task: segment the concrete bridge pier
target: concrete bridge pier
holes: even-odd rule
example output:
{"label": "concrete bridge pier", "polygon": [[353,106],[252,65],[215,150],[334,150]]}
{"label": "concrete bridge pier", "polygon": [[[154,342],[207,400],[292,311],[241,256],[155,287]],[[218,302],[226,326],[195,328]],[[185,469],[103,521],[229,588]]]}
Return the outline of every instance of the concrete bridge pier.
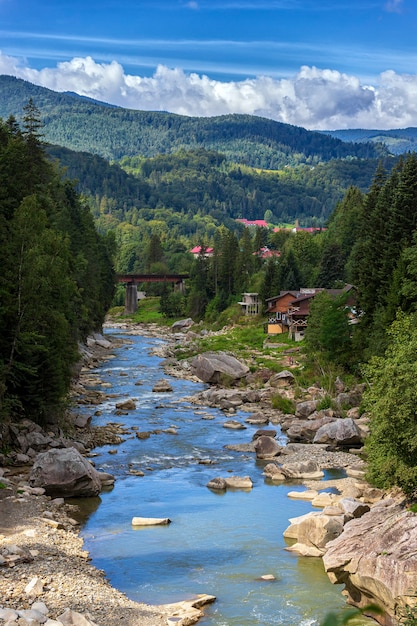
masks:
{"label": "concrete bridge pier", "polygon": [[137,295],[137,288],[136,284],[132,283],[127,283],[126,288],[125,305],[124,314],[128,315],[136,312],[138,308]]}
{"label": "concrete bridge pier", "polygon": [[185,282],[184,280],[180,280],[175,283],[174,284],[174,291],[178,291],[183,294],[185,293]]}

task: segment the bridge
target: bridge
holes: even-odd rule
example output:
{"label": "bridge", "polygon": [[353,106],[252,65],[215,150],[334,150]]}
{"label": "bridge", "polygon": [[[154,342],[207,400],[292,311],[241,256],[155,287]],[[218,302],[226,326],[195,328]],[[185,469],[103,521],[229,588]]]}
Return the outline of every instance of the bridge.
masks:
{"label": "bridge", "polygon": [[117,282],[126,284],[125,309],[125,314],[132,314],[138,309],[137,300],[137,285],[144,283],[164,283],[169,282],[174,284],[174,289],[183,292],[185,291],[185,280],[190,276],[187,274],[120,274],[116,276]]}

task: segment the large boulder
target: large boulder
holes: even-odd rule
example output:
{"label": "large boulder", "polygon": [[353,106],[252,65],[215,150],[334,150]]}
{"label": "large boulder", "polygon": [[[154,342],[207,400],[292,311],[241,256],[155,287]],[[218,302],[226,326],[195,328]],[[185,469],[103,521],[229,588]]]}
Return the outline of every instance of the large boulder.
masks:
{"label": "large boulder", "polygon": [[255,440],[254,445],[255,452],[258,459],[271,459],[280,454],[283,448],[278,443],[275,439],[269,436],[262,435]]}
{"label": "large boulder", "polygon": [[304,479],[319,480],[324,477],[324,473],[317,464],[317,463],[312,460],[305,461],[284,463],[281,468],[282,473],[284,474],[287,479]]}
{"label": "large boulder", "polygon": [[99,472],[74,448],[64,448],[62,449],[54,449],[38,454],[34,462],[29,479],[30,487],[43,487],[47,495],[54,497],[89,497],[98,495],[103,487]]}
{"label": "large boulder", "polygon": [[310,419],[302,420],[294,419],[286,432],[286,434],[290,442],[312,442],[318,430],[324,425],[333,422],[336,418],[324,415],[319,417],[316,419]]}
{"label": "large boulder", "polygon": [[268,386],[276,388],[280,388],[287,387],[295,383],[295,378],[293,373],[287,370],[272,375],[268,382]]}
{"label": "large boulder", "polygon": [[358,519],[353,519],[345,525],[343,533],[329,544],[323,559],[325,569],[331,581],[336,584],[344,584],[349,603],[361,608],[373,602],[383,608],[384,613],[374,617],[385,626],[393,626],[398,623],[398,613],[404,605],[414,606],[417,587],[417,515],[398,505],[384,506],[384,500]]}
{"label": "large boulder", "polygon": [[362,435],[354,420],[350,418],[339,418],[332,422],[327,424],[326,424],[319,428],[313,440],[313,443],[329,444],[338,447],[356,447],[362,445]]}
{"label": "large boulder", "polygon": [[322,556],[326,551],[328,544],[342,533],[344,521],[342,514],[338,515],[329,515],[319,512],[311,512],[307,514],[296,518],[290,519],[290,525],[284,532],[284,537],[296,539],[298,541],[288,549],[304,556]]}
{"label": "large boulder", "polygon": [[194,323],[192,319],[190,318],[185,318],[187,319],[179,320],[173,323],[171,328],[173,332],[181,332],[185,330],[190,328]]}
{"label": "large boulder", "polygon": [[219,352],[207,352],[196,356],[190,363],[192,372],[196,376],[205,383],[211,383],[215,384],[223,382],[227,380],[235,381],[245,377],[249,372],[249,368],[244,364],[231,355],[221,351]]}

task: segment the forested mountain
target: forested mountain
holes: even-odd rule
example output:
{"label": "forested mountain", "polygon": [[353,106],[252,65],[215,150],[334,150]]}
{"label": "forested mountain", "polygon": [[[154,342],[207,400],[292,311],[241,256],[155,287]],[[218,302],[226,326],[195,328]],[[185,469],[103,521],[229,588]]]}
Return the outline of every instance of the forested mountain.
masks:
{"label": "forested mountain", "polygon": [[[262,171],[228,162],[223,154],[202,149],[145,159],[140,157],[126,157],[117,164],[110,164],[101,157],[87,153],[79,153],[57,146],[48,146],[47,153],[65,168],[67,177],[78,180],[78,189],[87,196],[97,218],[101,215],[111,214],[112,219],[108,226],[114,225],[114,221],[136,224],[138,219],[145,215],[152,220],[152,210],[164,208],[168,212],[187,216],[180,230],[181,234],[190,234],[196,231],[197,225],[194,219],[197,215],[209,215],[216,221],[232,227],[232,221],[238,218],[263,219],[268,211],[268,221],[273,224],[292,223],[297,219],[304,225],[324,225],[337,202],[341,200],[349,186],[354,185],[366,193],[377,166],[377,160],[334,160],[312,167],[302,165],[277,171]],[[384,159],[385,165],[390,169],[393,159]]]}
{"label": "forested mountain", "polygon": [[384,144],[391,154],[402,154],[406,152],[414,152],[417,148],[417,128],[410,127],[404,129],[382,130],[360,129],[346,129],[330,131],[319,131],[328,135],[342,140],[346,142],[366,143],[371,142],[379,144]]}
{"label": "forested mountain", "polygon": [[374,144],[350,144],[324,134],[258,117],[246,115],[229,115],[207,118],[188,117],[161,112],[146,112],[113,107],[71,95],[53,91],[10,76],[0,76],[0,117],[6,119],[11,115],[18,116],[31,97],[41,114],[44,137],[47,142],[74,150],[93,153],[110,160],[118,160],[125,156],[138,156],[152,157],[161,154],[171,154],[181,149],[190,150],[201,148],[221,152],[231,161],[266,169],[276,169],[302,163],[315,164],[337,158],[376,158],[383,153],[383,148]]}

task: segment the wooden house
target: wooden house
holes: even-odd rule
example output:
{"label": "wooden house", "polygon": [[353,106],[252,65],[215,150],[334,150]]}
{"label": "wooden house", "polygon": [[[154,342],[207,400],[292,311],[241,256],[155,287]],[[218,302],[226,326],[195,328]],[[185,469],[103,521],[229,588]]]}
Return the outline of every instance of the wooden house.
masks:
{"label": "wooden house", "polygon": [[341,289],[332,289],[316,288],[308,289],[304,288],[297,291],[288,291],[280,292],[279,296],[270,298],[266,301],[268,318],[267,327],[267,333],[271,335],[284,333],[288,332],[289,337],[297,341],[302,340],[304,336],[304,332],[307,326],[311,302],[318,293],[325,291],[330,295],[335,298],[345,293],[349,293],[346,304],[350,309],[351,323],[356,323],[356,319],[354,314],[355,294],[355,288],[351,285],[346,285]]}
{"label": "wooden house", "polygon": [[271,335],[285,333],[289,331],[288,320],[288,308],[291,302],[296,299],[300,292],[298,291],[281,291],[279,295],[266,300],[268,320],[267,325],[267,333]]}

